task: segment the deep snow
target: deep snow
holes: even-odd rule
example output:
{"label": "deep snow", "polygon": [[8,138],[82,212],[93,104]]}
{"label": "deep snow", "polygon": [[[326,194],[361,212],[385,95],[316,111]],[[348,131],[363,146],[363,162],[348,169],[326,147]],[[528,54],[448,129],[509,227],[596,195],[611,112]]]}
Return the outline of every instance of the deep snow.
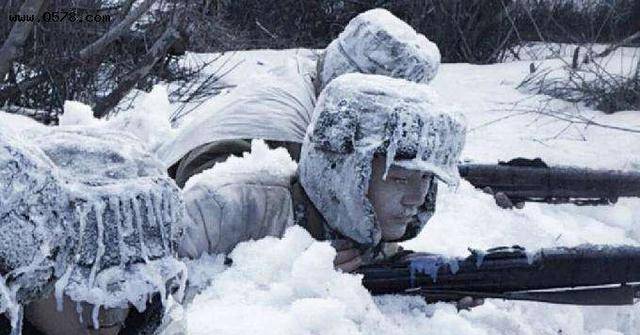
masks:
{"label": "deep snow", "polygon": [[[247,334],[256,332],[270,334],[371,334],[375,333],[412,334],[574,334],[606,335],[619,334],[634,335],[640,328],[640,305],[625,307],[584,307],[495,300],[487,300],[483,306],[458,313],[453,306],[446,304],[427,305],[418,298],[396,296],[372,297],[365,292],[355,276],[335,272],[330,265],[334,253],[327,244],[311,241],[306,234],[294,228],[283,240],[269,239],[241,244],[232,254],[235,264],[213,276],[213,284],[184,309],[183,322],[190,334]],[[551,164],[574,165],[596,168],[640,170],[640,134],[612,130],[593,126],[573,125],[531,113],[516,114],[521,106],[535,106],[543,97],[530,95],[515,88],[529,71],[530,60],[493,65],[443,64],[431,85],[443,100],[456,104],[465,115],[470,129],[462,156],[466,160],[491,163],[516,157],[540,157]],[[571,205],[528,204],[522,210],[504,210],[497,207],[492,198],[463,181],[456,190],[441,188],[435,215],[417,238],[403,245],[414,250],[439,252],[451,255],[467,255],[467,247],[478,248],[517,244],[530,248],[565,245],[574,246],[584,242],[640,245],[640,199],[621,199],[615,206],[597,207],[578,207]],[[266,64],[282,62],[289,53],[305,54],[305,50],[274,51],[237,52],[233,57],[244,60],[229,81],[264,70]],[[640,115],[637,110],[610,115],[580,107],[580,111],[602,123],[640,129]],[[194,114],[214,112],[217,98],[210,100],[207,110],[196,110]],[[612,57],[632,57],[633,53],[626,49]],[[574,108],[569,103],[555,102],[559,107]],[[558,66],[552,61],[547,66]]]}
{"label": "deep snow", "polygon": [[[359,277],[334,271],[332,265],[334,251],[327,243],[313,241],[303,230],[293,227],[282,240],[271,238],[240,244],[232,254],[234,266],[224,267],[221,258],[210,257],[190,265],[190,272],[202,283],[206,277],[213,283],[184,308],[175,305],[167,315],[174,321],[165,325],[164,335],[176,334],[183,330],[190,334],[370,334],[382,332],[393,334],[542,334],[636,335],[640,326],[640,305],[625,307],[583,307],[494,300],[487,300],[483,306],[459,313],[450,304],[427,305],[418,298],[397,296],[371,297],[359,283]],[[517,90],[516,86],[528,74],[530,60],[493,65],[443,64],[431,85],[444,100],[456,104],[465,115],[470,130],[462,157],[466,160],[491,163],[516,157],[540,157],[551,164],[576,165],[597,168],[640,170],[640,134],[562,122],[551,118],[512,110],[515,102],[533,107],[541,98]],[[518,244],[529,248],[564,245],[573,246],[584,242],[640,245],[640,199],[621,199],[615,206],[597,207],[580,207],[565,205],[528,204],[522,210],[503,210],[495,205],[492,198],[463,181],[457,189],[441,188],[435,215],[417,238],[404,244],[409,249],[465,256],[468,247],[479,248]],[[231,84],[238,84],[281,63],[294,53],[312,58],[315,52],[306,50],[236,52],[227,56],[244,60],[226,80]],[[640,129],[640,111],[629,111],[608,115],[581,107],[580,112],[602,123]],[[15,129],[33,125],[30,121],[0,113],[0,125]],[[159,106],[163,116],[170,114],[172,107],[153,99],[146,99],[148,106],[137,107],[150,111]],[[168,140],[176,130],[158,136],[149,127],[137,134],[149,137],[147,142],[156,144],[155,139]],[[212,113],[222,95],[213,98],[191,114]],[[625,60],[624,51],[613,56]],[[571,104],[557,103],[560,107],[573,108]],[[190,57],[213,57],[191,53]],[[181,124],[188,124],[191,115]],[[207,275],[194,275],[199,271]]]}

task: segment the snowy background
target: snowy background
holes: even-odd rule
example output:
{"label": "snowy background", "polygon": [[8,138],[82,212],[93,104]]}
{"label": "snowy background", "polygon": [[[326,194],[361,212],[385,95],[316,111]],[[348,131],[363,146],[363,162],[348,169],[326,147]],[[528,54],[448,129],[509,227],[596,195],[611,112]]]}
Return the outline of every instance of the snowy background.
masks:
{"label": "snowy background", "polygon": [[[361,285],[357,276],[337,272],[332,269],[333,250],[327,243],[315,242],[302,229],[291,229],[283,239],[268,239],[240,244],[233,253],[234,266],[224,269],[219,260],[211,284],[182,314],[173,310],[190,334],[452,334],[638,334],[640,330],[640,306],[620,307],[585,307],[491,300],[471,311],[459,312],[450,304],[427,305],[418,298],[394,296],[371,297]],[[470,131],[462,159],[478,162],[493,163],[519,156],[532,158],[540,157],[549,163],[611,169],[640,170],[640,134],[582,125],[572,125],[533,113],[517,113],[524,106],[533,106],[545,97],[534,96],[515,89],[528,73],[531,60],[490,65],[443,64],[432,85],[443,98],[458,106],[467,119]],[[579,207],[571,205],[549,205],[528,203],[524,209],[511,211],[498,208],[492,198],[463,181],[457,190],[441,188],[436,214],[419,237],[404,244],[408,249],[438,252],[454,255],[467,255],[467,249],[517,244],[530,248],[565,245],[571,246],[583,243],[640,244],[640,199],[622,199],[613,207]],[[313,58],[313,50],[274,51],[266,50],[242,52],[227,55],[243,63],[227,80],[240,85],[246,73],[266,74],[270,68],[280,66],[292,54]],[[636,110],[609,115],[580,106],[580,111],[604,124],[640,129],[640,114]],[[631,69],[630,61],[638,51],[634,49],[622,49],[607,62],[608,66],[626,73]],[[535,63],[543,67],[558,67],[562,62],[552,60]],[[531,57],[542,58],[540,47],[530,50]],[[207,109],[215,107],[217,97],[207,103]],[[176,324],[165,332],[170,335],[177,328]],[[566,55],[571,55],[571,48],[565,48]],[[566,102],[566,108],[576,108]]]}
{"label": "snowy background", "polygon": [[[211,256],[192,264],[191,275],[201,281],[209,277],[211,284],[186,307],[175,305],[169,310],[162,334],[375,334],[553,334],[634,335],[640,333],[640,305],[625,307],[584,307],[492,300],[473,310],[459,312],[450,304],[427,305],[418,298],[395,296],[373,297],[360,285],[360,277],[333,271],[332,260],[336,252],[326,243],[314,241],[303,229],[291,228],[283,239],[270,238],[241,244],[233,252],[234,266],[222,266],[222,259]],[[531,60],[489,65],[443,64],[432,85],[443,98],[458,106],[467,119],[470,130],[463,156],[464,161],[491,163],[516,157],[541,158],[550,164],[575,165],[596,168],[640,170],[640,133],[567,123],[556,119],[522,111],[545,99],[515,89],[528,73]],[[497,207],[492,198],[463,181],[457,189],[441,188],[435,215],[418,238],[403,244],[408,249],[445,253],[451,255],[467,255],[467,247],[480,248],[517,244],[530,248],[564,245],[571,246],[587,242],[640,245],[640,199],[622,199],[612,207],[580,207],[565,205],[528,204],[522,210],[504,210]],[[60,124],[84,124],[130,130],[144,139],[152,151],[172,139],[180,128],[170,128],[168,120],[174,108],[168,101],[165,87],[157,86],[151,93],[143,95],[134,109],[106,121],[93,120],[87,107],[77,103],[67,103]],[[314,58],[313,50],[260,50],[225,54],[241,64],[224,79],[229,84],[239,85],[248,78],[269,80],[268,70],[288,61],[291,55]],[[625,111],[610,115],[579,106],[579,112],[603,124],[640,130],[640,111]],[[611,56],[607,64],[623,72],[629,71],[629,60],[639,51],[624,47]],[[26,118],[0,113],[0,130],[40,126]],[[176,124],[182,127],[198,114],[214,111],[216,104],[225,99],[226,92],[207,101]],[[559,66],[555,61],[535,61],[538,66]],[[576,109],[572,104],[556,102],[558,108]],[[210,55],[190,54],[186,57],[214,57]]]}

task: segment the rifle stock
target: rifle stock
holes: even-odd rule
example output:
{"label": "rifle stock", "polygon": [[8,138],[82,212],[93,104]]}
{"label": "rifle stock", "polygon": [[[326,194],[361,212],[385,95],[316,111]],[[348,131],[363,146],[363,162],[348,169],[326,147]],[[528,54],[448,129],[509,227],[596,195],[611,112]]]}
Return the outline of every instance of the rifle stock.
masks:
{"label": "rifle stock", "polygon": [[400,294],[423,295],[428,302],[443,301],[456,301],[466,296],[478,298],[498,298],[512,300],[525,300],[564,304],[589,305],[624,305],[633,304],[636,298],[640,298],[640,247],[624,246],[619,247],[584,245],[572,248],[565,247],[542,249],[535,253],[530,253],[518,246],[494,248],[485,252],[473,250],[471,255],[465,258],[447,258],[440,255],[421,253],[411,253],[398,259],[360,267],[359,272],[364,274],[363,284],[373,294]]}
{"label": "rifle stock", "polygon": [[502,192],[510,198],[514,203],[525,201],[555,203],[571,203],[579,205],[594,205],[615,203],[619,197],[640,197],[640,172],[628,172],[613,170],[598,170],[574,167],[549,167],[540,159],[531,160],[519,158],[505,163],[493,164],[463,164],[458,166],[461,177],[467,180],[477,188],[483,189],[489,187],[495,192]]}

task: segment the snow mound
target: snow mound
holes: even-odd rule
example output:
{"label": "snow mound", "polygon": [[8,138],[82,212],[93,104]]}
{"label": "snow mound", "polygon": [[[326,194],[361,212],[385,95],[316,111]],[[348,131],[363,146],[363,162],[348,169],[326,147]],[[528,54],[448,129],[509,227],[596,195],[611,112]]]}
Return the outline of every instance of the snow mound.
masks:
{"label": "snow mound", "polygon": [[[242,243],[230,254],[234,264],[211,274],[211,285],[184,309],[184,314],[175,318],[181,320],[184,331],[189,335],[210,334],[395,334],[493,335],[588,334],[594,335],[631,334],[640,324],[637,307],[628,308],[622,313],[619,308],[610,309],[599,307],[587,308],[527,302],[487,301],[484,305],[469,311],[458,312],[452,304],[441,303],[428,305],[419,297],[391,295],[372,297],[361,284],[361,276],[344,273],[334,270],[332,261],[336,253],[329,243],[315,241],[302,227],[290,227],[282,239],[270,237],[261,240]],[[176,327],[167,327],[163,335],[177,335]]]}
{"label": "snow mound", "polygon": [[476,189],[464,179],[456,191],[442,188],[439,193],[436,212],[429,223],[416,239],[402,243],[406,247],[415,251],[425,250],[444,254],[448,256],[466,256],[468,247],[483,250],[498,246],[509,246],[517,244],[530,250],[546,247],[575,246],[586,243],[597,244],[628,245],[640,245],[640,226],[636,225],[640,217],[640,199],[623,198],[614,206],[581,207],[569,204],[563,205],[551,205],[532,203],[527,203],[523,209],[515,210],[501,210],[495,203],[493,197]]}
{"label": "snow mound", "polygon": [[168,97],[167,87],[160,85],[155,85],[149,93],[145,93],[139,102],[137,102],[133,109],[121,112],[110,120],[107,127],[128,132],[140,138],[147,146],[150,151],[154,152],[168,139],[173,138],[175,135],[170,123],[171,107]]}
{"label": "snow mound", "polygon": [[155,152],[162,144],[175,136],[175,132],[172,128],[169,120],[172,109],[168,96],[167,88],[162,85],[155,85],[149,93],[142,93],[141,97],[137,98],[132,109],[121,111],[114,116],[106,120],[94,118],[91,106],[75,101],[65,101],[64,106],[64,112],[59,119],[59,126],[71,126],[100,128],[118,131],[124,131],[138,138],[135,142],[144,144],[148,151]]}
{"label": "snow mound", "polygon": [[[288,185],[292,177],[296,174],[297,164],[293,161],[285,148],[270,149],[263,140],[253,140],[251,144],[251,153],[243,153],[243,157],[231,156],[224,162],[215,165],[211,168],[191,177],[186,183],[184,189],[185,193],[195,185],[214,185],[218,183],[232,181],[235,183],[240,183],[244,180],[250,180],[257,175],[265,182],[272,181],[277,184]],[[209,190],[216,187],[209,186]]]}
{"label": "snow mound", "polygon": [[[380,314],[368,292],[360,285],[361,277],[334,271],[332,262],[336,251],[326,242],[317,242],[301,227],[291,227],[282,239],[270,237],[254,242],[240,244],[232,253],[233,265],[213,279],[210,287],[197,297],[187,309],[187,325],[189,334],[247,334],[251,333],[270,334],[307,334],[314,333],[357,334],[376,327]],[[246,320],[250,314],[251,322]]]}
{"label": "snow mound", "polygon": [[65,101],[63,108],[64,112],[59,118],[59,125],[63,126],[72,125],[98,125],[101,121],[93,116],[93,112],[90,106],[76,101]]}

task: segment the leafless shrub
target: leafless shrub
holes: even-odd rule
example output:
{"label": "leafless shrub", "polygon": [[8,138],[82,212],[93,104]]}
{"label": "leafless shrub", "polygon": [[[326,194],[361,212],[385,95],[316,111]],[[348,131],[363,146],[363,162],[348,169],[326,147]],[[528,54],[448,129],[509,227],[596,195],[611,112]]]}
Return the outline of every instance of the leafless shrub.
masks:
{"label": "leafless shrub", "polygon": [[371,0],[346,1],[336,0],[316,0],[306,1],[284,0],[219,0],[209,2],[209,12],[230,28],[234,28],[250,41],[249,48],[285,48],[300,47],[323,48],[337,35],[351,18],[365,10],[378,7],[386,8],[438,44],[445,62],[492,63],[502,61],[508,53],[517,56],[516,47],[524,41],[541,41],[575,43],[596,42],[607,43],[619,40],[630,32],[640,29],[640,1],[634,0],[581,1],[565,0],[403,0],[399,1]]}
{"label": "leafless shrub", "polygon": [[545,118],[566,123],[564,127],[548,139],[554,139],[558,138],[566,131],[571,128],[580,131],[582,140],[587,140],[582,131],[590,127],[598,127],[610,130],[628,132],[640,134],[640,127],[634,127],[633,125],[625,126],[613,124],[596,120],[595,116],[589,116],[585,115],[584,108],[581,103],[575,103],[567,104],[566,102],[550,96],[541,98],[537,96],[529,96],[509,105],[508,108],[500,109],[509,111],[509,114],[498,119],[486,123],[475,128],[477,129],[509,118],[524,115],[535,115],[534,123],[545,119]]}
{"label": "leafless shrub", "polygon": [[[169,120],[173,123],[194,110],[212,96],[217,94],[222,90],[233,87],[221,82],[221,79],[240,65],[242,61],[235,61],[232,55],[219,54],[210,60],[202,62],[198,65],[189,65],[188,68],[192,69],[193,73],[174,81],[174,86],[169,95],[170,100],[178,105]],[[207,68],[210,72],[202,71]]]}
{"label": "leafless shrub", "polygon": [[[75,13],[77,18],[86,13],[99,15],[110,18],[99,22],[74,22],[68,19],[55,22],[34,22],[26,40],[18,46],[10,59],[0,58],[1,65],[8,65],[8,76],[0,75],[0,107],[5,106],[5,110],[17,110],[21,109],[47,111],[48,117],[39,120],[50,123],[55,123],[65,100],[77,100],[92,106],[97,117],[119,111],[131,97],[130,93],[133,89],[149,90],[154,83],[164,82],[198,80],[201,69],[180,65],[180,58],[188,48],[204,49],[203,45],[212,42],[213,38],[205,38],[217,24],[214,17],[206,15],[201,4],[174,0],[121,0],[39,1],[29,0],[25,1],[11,1],[0,6],[6,15],[19,13],[21,4],[29,2],[41,2],[40,12]],[[0,19],[0,40],[4,41],[15,24]],[[198,91],[200,95],[217,93],[210,80]],[[209,47],[209,52],[234,38],[217,38],[221,42]]]}
{"label": "leafless shrub", "polygon": [[529,74],[518,87],[539,94],[544,94],[554,98],[576,103],[583,103],[589,106],[608,113],[625,110],[640,110],[640,60],[640,55],[635,54],[635,60],[636,66],[627,73],[618,73],[606,68],[605,58],[590,59],[595,53],[591,47],[586,47],[585,51],[587,62],[579,62],[579,47],[574,53],[571,63],[564,61],[564,65],[558,69],[543,69]]}

